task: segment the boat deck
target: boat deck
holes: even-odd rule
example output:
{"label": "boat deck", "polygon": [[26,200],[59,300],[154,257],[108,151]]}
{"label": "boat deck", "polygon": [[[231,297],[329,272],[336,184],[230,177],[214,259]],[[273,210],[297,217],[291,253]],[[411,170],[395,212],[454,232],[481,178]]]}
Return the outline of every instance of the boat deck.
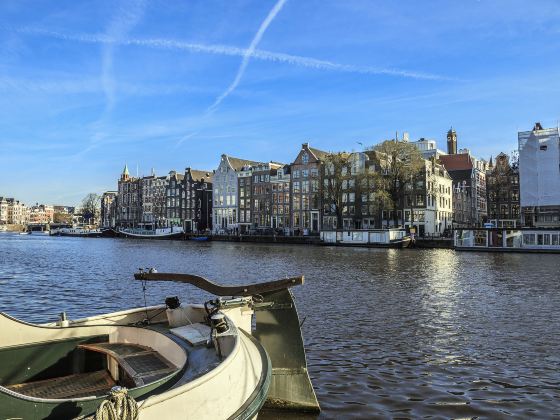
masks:
{"label": "boat deck", "polygon": [[188,357],[187,367],[183,374],[173,386],[174,388],[185,384],[205,374],[218,366],[221,362],[214,348],[208,348],[205,346],[193,346],[185,340],[176,336],[170,332],[170,328],[167,323],[151,324],[148,328],[149,328],[164,334],[181,346],[187,353]]}

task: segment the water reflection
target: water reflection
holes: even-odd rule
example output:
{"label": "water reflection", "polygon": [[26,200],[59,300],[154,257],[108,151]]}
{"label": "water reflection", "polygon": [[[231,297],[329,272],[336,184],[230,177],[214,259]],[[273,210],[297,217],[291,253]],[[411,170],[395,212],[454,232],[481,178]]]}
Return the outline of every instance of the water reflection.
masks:
{"label": "water reflection", "polygon": [[[524,418],[560,416],[560,360],[559,356],[560,287],[557,255],[544,255],[455,253],[445,250],[394,250],[247,244],[59,238],[0,235],[0,309],[30,321],[52,320],[64,309],[73,318],[143,305],[141,286],[131,278],[136,268],[154,266],[163,271],[189,272],[224,282],[243,282],[267,280],[304,273],[307,284],[294,290],[300,315],[307,320],[303,326],[311,376],[323,409],[322,417],[403,418],[433,417],[442,418],[501,418],[509,415]],[[197,301],[207,298],[206,294],[190,286],[153,283],[148,286],[148,304],[160,303],[167,295],[178,295],[185,300]],[[278,413],[266,413],[263,418],[276,418]]]}

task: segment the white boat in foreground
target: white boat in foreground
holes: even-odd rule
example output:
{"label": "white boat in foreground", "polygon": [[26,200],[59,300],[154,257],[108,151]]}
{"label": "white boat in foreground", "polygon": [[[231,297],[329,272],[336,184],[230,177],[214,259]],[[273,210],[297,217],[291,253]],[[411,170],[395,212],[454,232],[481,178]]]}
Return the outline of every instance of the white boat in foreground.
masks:
{"label": "white boat in foreground", "polygon": [[202,304],[179,304],[178,298],[168,298],[165,305],[134,309],[69,321],[62,315],[58,323],[40,325],[25,323],[0,312],[0,418],[42,419],[47,418],[66,419],[104,414],[118,400],[126,403],[130,413],[138,413],[139,419],[253,419],[264,404],[281,409],[319,412],[319,406],[308,375],[299,320],[289,287],[303,283],[303,277],[299,277],[245,286],[219,286],[201,277],[183,274],[161,273],[151,271],[136,273],[135,278],[143,281],[166,280],[190,283],[218,296],[239,296],[227,299],[217,298]]}

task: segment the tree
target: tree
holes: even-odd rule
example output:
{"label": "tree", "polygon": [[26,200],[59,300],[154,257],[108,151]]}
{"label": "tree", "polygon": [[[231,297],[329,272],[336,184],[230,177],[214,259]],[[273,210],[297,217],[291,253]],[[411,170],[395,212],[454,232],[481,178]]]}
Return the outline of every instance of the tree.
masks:
{"label": "tree", "polygon": [[81,205],[81,213],[84,220],[89,224],[93,224],[98,217],[100,212],[100,205],[101,197],[97,194],[93,193],[89,193],[83,198]]}
{"label": "tree", "polygon": [[[376,169],[376,152],[369,151],[358,153],[348,153],[344,152],[330,153],[323,159],[323,194],[324,214],[336,216],[336,224],[339,228],[343,226],[343,216],[347,215],[355,219],[361,219],[360,214],[370,214],[370,209],[362,213],[360,207],[371,205],[375,210],[375,214],[381,214],[381,209],[387,204],[387,197],[384,190],[376,190],[376,186],[380,181],[380,174]],[[377,223],[381,228],[380,217],[375,217]],[[365,194],[366,200],[360,198]]]}
{"label": "tree", "polygon": [[53,222],[56,223],[67,224],[71,224],[73,218],[72,214],[57,212],[55,212],[53,216]]}
{"label": "tree", "polygon": [[329,153],[323,160],[323,168],[324,172],[323,177],[324,181],[323,190],[323,202],[325,206],[325,214],[334,214],[336,217],[336,225],[338,229],[343,226],[343,213],[345,202],[343,199],[344,190],[343,185],[348,182],[349,176],[348,166],[349,164],[349,154],[345,152],[338,152],[336,153]]}
{"label": "tree", "polygon": [[[412,206],[414,187],[420,176],[424,178],[425,161],[417,147],[413,144],[404,141],[392,140],[387,140],[374,146],[372,150],[377,152],[380,172],[376,186],[376,189],[382,197],[389,210],[393,210],[393,215],[394,225],[398,226],[398,218],[397,209],[401,209],[404,221],[404,210],[407,204],[405,197],[410,197],[411,208]],[[415,219],[411,210],[411,221]]]}

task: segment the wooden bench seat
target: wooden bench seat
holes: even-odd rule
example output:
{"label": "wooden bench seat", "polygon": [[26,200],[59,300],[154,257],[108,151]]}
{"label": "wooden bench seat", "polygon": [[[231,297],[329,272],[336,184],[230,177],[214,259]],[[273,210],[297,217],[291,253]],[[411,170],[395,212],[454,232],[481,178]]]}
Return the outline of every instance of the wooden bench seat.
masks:
{"label": "wooden bench seat", "polygon": [[78,348],[105,354],[115,360],[118,364],[134,382],[136,386],[141,386],[158,380],[178,370],[176,366],[171,363],[156,351],[148,347],[135,344],[123,343],[96,343],[94,344],[80,344]]}
{"label": "wooden bench seat", "polygon": [[116,383],[106,370],[77,374],[25,383],[12,385],[5,387],[15,392],[32,397],[50,399],[62,399],[77,398],[91,396],[101,396],[107,394]]}

